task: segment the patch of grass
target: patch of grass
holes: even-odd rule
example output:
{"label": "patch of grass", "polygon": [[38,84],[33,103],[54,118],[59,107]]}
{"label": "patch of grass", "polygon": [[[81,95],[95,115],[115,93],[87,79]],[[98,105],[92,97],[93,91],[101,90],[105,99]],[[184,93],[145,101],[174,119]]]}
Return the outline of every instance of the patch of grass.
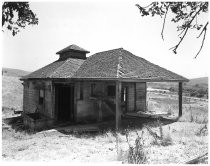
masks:
{"label": "patch of grass", "polygon": [[184,107],[183,111],[183,115],[182,116],[179,120],[179,121],[184,122],[191,122],[201,124],[207,124],[208,122],[208,109],[206,105],[206,107],[201,109],[198,105],[193,106],[191,105]]}

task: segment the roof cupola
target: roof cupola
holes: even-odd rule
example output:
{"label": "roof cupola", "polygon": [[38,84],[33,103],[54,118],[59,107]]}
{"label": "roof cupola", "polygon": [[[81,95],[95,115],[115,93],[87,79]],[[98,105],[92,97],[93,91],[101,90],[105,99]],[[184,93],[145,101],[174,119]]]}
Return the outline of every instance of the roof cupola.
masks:
{"label": "roof cupola", "polygon": [[89,53],[90,53],[90,52],[74,44],[71,45],[57,52],[56,54],[60,55],[59,59],[62,60],[68,59],[69,58],[82,59],[86,59],[86,54]]}

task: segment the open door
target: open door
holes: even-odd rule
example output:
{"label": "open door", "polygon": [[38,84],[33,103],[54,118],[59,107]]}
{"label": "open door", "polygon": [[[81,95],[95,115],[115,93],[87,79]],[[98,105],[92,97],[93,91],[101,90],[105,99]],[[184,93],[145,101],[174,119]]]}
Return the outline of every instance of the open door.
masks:
{"label": "open door", "polygon": [[74,86],[66,85],[56,85],[55,88],[56,101],[56,106],[57,120],[60,121],[74,121]]}

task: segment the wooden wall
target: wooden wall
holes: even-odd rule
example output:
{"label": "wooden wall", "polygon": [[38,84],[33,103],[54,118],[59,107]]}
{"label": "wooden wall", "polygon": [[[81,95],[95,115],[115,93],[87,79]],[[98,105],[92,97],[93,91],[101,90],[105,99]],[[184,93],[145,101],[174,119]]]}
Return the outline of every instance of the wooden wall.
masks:
{"label": "wooden wall", "polygon": [[[76,81],[75,86],[77,90],[76,101],[76,112],[75,110],[76,116],[76,120],[79,121],[93,120],[97,121],[99,114],[99,103],[97,97],[92,97],[91,94],[91,84],[95,84],[95,89],[94,94],[102,95],[103,96],[107,96],[107,94],[106,87],[109,85],[115,85],[114,83],[104,82],[77,82]],[[103,118],[110,116],[108,115],[112,116],[108,106],[105,106],[105,103],[102,103],[102,114]],[[83,99],[80,99],[80,89],[81,85],[83,88]],[[113,101],[113,99],[110,99],[110,101]]]}
{"label": "wooden wall", "polygon": [[[52,93],[52,85],[51,81],[25,81],[24,84],[23,103],[23,111],[26,113],[33,113],[36,111],[37,111],[46,116],[50,118],[53,118],[53,110]],[[39,104],[39,90],[42,89],[44,90],[44,100],[43,104]]]}
{"label": "wooden wall", "polygon": [[144,82],[140,83],[122,83],[122,86],[127,86],[128,88],[128,99],[127,112],[131,112],[146,111],[146,83]]}
{"label": "wooden wall", "polygon": [[146,111],[146,92],[147,86],[146,88],[146,83],[136,83],[136,109],[137,113],[139,111]]}
{"label": "wooden wall", "polygon": [[[76,101],[76,113],[77,121],[81,121],[90,119],[91,120],[97,120],[98,116],[99,106],[97,100],[91,97],[91,84],[95,84],[96,88],[95,88],[98,94],[103,94],[111,103],[115,104],[115,97],[108,97],[107,94],[107,86],[110,85],[115,85],[115,82],[78,82],[74,84],[77,90]],[[146,83],[122,83],[122,87],[127,86],[128,88],[127,96],[128,94],[127,112],[131,112],[146,111]],[[111,108],[104,103],[102,105],[102,114],[103,118],[110,116],[116,116],[111,113],[114,112],[115,114],[115,106]],[[80,86],[83,86],[83,100],[80,99]]]}
{"label": "wooden wall", "polygon": [[[76,121],[87,121],[92,120],[97,121],[99,116],[99,103],[97,98],[91,97],[91,84],[95,84],[96,88],[95,89],[95,93],[104,96],[106,102],[101,104],[102,118],[115,118],[115,97],[107,97],[107,85],[115,85],[115,82],[108,82],[92,81],[85,82],[74,82],[75,91],[74,96],[75,94],[74,104],[75,102],[74,108]],[[39,112],[45,115],[50,118],[56,118],[55,109],[55,90],[53,86],[52,81],[24,81],[24,91],[23,108],[24,112],[33,113],[38,107]],[[132,83],[122,83],[122,87],[127,85],[128,89],[128,94],[127,112],[131,112],[146,111],[146,83],[136,83],[130,82]],[[45,93],[44,92],[45,98],[43,106],[39,104],[39,89],[44,89]],[[83,86],[83,99],[80,99],[80,87]]]}

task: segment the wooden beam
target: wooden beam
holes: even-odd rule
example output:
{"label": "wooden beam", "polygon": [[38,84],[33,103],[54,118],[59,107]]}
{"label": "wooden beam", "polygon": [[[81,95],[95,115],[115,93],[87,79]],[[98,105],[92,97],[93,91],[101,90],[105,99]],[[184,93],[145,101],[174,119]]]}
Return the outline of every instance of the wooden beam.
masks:
{"label": "wooden beam", "polygon": [[122,86],[121,82],[117,81],[116,82],[116,97],[115,95],[116,99],[116,130],[119,130],[121,123],[121,92]]}
{"label": "wooden beam", "polygon": [[179,95],[178,93],[179,97],[179,117],[183,116],[182,115],[182,82],[179,82],[179,93],[178,91]]}

